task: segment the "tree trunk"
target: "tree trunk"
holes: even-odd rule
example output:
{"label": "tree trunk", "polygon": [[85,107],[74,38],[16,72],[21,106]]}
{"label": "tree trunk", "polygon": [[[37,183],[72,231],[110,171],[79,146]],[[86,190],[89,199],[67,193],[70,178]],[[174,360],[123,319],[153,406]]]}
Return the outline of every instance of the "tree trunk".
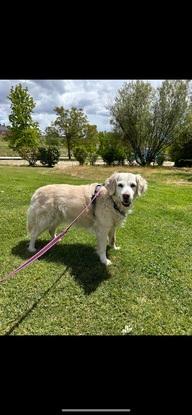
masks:
{"label": "tree trunk", "polygon": [[71,141],[67,140],[67,144],[68,156],[69,160],[71,160],[71,151],[70,142]]}

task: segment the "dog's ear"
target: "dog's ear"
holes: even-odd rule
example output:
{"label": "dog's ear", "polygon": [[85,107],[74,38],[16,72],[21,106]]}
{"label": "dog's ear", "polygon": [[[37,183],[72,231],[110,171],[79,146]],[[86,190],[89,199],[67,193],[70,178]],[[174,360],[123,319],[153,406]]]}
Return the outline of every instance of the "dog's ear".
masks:
{"label": "dog's ear", "polygon": [[137,186],[137,195],[139,196],[146,191],[148,186],[147,183],[147,182],[141,175],[137,174],[136,176]]}
{"label": "dog's ear", "polygon": [[105,187],[106,187],[109,193],[109,195],[113,195],[115,193],[116,189],[116,182],[117,174],[116,172],[114,173],[107,179],[106,179],[105,183]]}

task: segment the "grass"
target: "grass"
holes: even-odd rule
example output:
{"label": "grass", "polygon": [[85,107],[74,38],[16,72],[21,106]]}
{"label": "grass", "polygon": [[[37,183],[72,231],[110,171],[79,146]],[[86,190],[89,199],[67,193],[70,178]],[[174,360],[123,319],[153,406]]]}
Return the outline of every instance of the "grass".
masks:
{"label": "grass", "polygon": [[11,149],[9,148],[8,143],[6,140],[1,137],[0,138],[0,157],[8,156],[10,157],[19,156],[19,154]]}
{"label": "grass", "polygon": [[[145,196],[135,201],[133,214],[129,216],[125,226],[118,230],[117,237],[121,250],[117,251],[109,250],[108,255],[113,263],[108,269],[100,263],[95,251],[95,236],[83,230],[72,228],[62,241],[38,261],[19,273],[13,278],[0,286],[0,335],[122,335],[126,325],[128,335],[192,335],[192,329],[192,213],[192,173],[190,169],[151,168],[147,169],[132,168],[131,171],[143,174],[149,182],[149,189]],[[98,167],[69,167],[62,169],[53,169],[22,167],[0,166],[0,227],[1,249],[0,255],[1,271],[1,278],[21,264],[29,255],[26,249],[27,242],[26,229],[26,213],[32,193],[40,186],[51,183],[63,183],[79,184],[104,181],[116,168]],[[49,239],[48,233],[44,233],[38,243],[38,247],[43,246]],[[131,170],[125,167],[118,170]]]}

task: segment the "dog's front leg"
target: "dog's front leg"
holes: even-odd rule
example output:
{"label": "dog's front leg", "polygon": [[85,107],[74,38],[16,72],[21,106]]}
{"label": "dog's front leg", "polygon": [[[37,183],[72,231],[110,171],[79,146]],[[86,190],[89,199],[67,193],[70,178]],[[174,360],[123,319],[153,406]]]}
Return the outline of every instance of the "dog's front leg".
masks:
{"label": "dog's front leg", "polygon": [[97,244],[97,252],[100,258],[101,262],[107,266],[111,264],[111,262],[108,258],[107,260],[106,254],[107,242],[108,231],[104,230],[100,227],[96,232]]}
{"label": "dog's front leg", "polygon": [[117,246],[116,245],[116,230],[114,226],[113,228],[111,228],[108,235],[109,241],[109,246],[116,250],[118,250],[121,248]]}

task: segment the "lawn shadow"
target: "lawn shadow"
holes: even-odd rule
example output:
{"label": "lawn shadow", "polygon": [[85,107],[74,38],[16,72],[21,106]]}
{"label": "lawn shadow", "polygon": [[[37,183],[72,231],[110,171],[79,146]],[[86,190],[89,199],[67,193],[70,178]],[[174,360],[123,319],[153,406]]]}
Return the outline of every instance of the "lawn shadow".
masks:
{"label": "lawn shadow", "polygon": [[[73,244],[60,244],[56,245],[48,252],[41,257],[38,261],[54,262],[62,264],[69,269],[72,275],[77,282],[83,289],[85,294],[88,295],[95,291],[100,284],[111,276],[106,266],[101,263],[97,254],[94,247],[78,243]],[[22,239],[16,246],[12,248],[12,254],[21,257],[24,261],[32,256],[27,250],[27,241]],[[40,240],[36,242],[37,251],[38,250],[45,246],[49,242],[46,240]]]}

